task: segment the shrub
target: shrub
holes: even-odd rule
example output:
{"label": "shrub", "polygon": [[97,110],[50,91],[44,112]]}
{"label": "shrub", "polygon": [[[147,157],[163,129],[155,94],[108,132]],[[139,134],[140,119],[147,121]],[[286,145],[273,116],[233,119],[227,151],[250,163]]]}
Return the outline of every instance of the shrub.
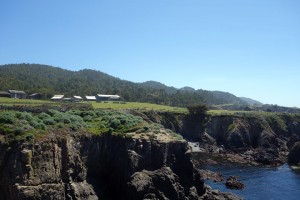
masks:
{"label": "shrub", "polygon": [[85,116],[84,115],[83,119],[85,122],[89,122],[93,121],[93,117],[89,115]]}
{"label": "shrub", "polygon": [[30,121],[30,125],[36,129],[40,129],[45,130],[45,125],[44,125],[42,120],[38,119],[34,120],[32,120]]}
{"label": "shrub", "polygon": [[112,119],[110,122],[110,127],[114,129],[118,129],[121,123],[118,119]]}
{"label": "shrub", "polygon": [[20,119],[25,120],[29,122],[33,120],[33,117],[31,113],[25,112],[17,112],[16,115],[17,118]]}
{"label": "shrub", "polygon": [[19,120],[15,122],[14,130],[13,130],[16,136],[17,135],[18,135],[27,131],[32,130],[35,128],[31,126],[28,122],[29,121],[23,120]]}
{"label": "shrub", "polygon": [[39,119],[43,120],[47,118],[48,118],[52,117],[46,113],[43,112],[39,114],[38,117]]}
{"label": "shrub", "polygon": [[44,119],[43,122],[44,124],[49,125],[54,125],[56,123],[54,119],[51,117]]}
{"label": "shrub", "polygon": [[15,113],[11,112],[0,112],[0,123],[9,124],[10,124],[14,123],[15,119]]}

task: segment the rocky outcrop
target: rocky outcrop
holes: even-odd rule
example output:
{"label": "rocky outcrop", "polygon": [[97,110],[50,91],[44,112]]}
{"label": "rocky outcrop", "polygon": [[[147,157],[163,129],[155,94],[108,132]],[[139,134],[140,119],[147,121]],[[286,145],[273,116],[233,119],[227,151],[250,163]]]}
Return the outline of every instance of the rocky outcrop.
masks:
{"label": "rocky outcrop", "polygon": [[207,138],[203,140],[200,140],[200,147],[206,149],[208,153],[220,154],[216,156],[234,163],[253,164],[259,164],[275,166],[279,165],[285,162],[285,155],[288,150],[286,144],[286,139],[278,136],[272,129],[267,121],[261,116],[246,117],[230,116],[212,116],[207,126],[207,132],[203,134],[201,138]]}
{"label": "rocky outcrop", "polygon": [[232,193],[223,193],[218,190],[214,190],[208,186],[206,186],[205,194],[200,197],[199,200],[241,200],[244,198],[239,197],[236,195]]}
{"label": "rocky outcrop", "polygon": [[293,165],[300,166],[300,142],[296,142],[291,149],[291,150],[288,156],[288,161],[290,165]]}
{"label": "rocky outcrop", "polygon": [[259,164],[276,166],[285,162],[287,154],[289,150],[288,146],[296,141],[288,142],[293,135],[297,136],[300,125],[296,120],[296,118],[292,118],[288,115],[278,116],[274,114],[265,116],[263,115],[224,115],[210,116],[207,124],[203,123],[204,122],[199,123],[189,115],[151,112],[142,113],[144,119],[154,122],[162,124],[165,128],[169,128],[179,133],[189,140],[199,142],[199,147],[210,153],[221,153],[226,160],[227,156],[231,161],[240,163]]}
{"label": "rocky outcrop", "polygon": [[85,162],[85,158],[80,151],[81,144],[72,137],[67,138],[47,139],[48,140],[36,143],[17,143],[10,147],[8,147],[0,154],[4,155],[1,164],[1,172],[0,187],[3,191],[0,195],[0,199],[14,200],[15,199],[98,199],[92,185],[87,182],[87,168]]}
{"label": "rocky outcrop", "polygon": [[231,189],[236,189],[240,190],[244,188],[245,188],[245,184],[244,184],[237,179],[237,177],[233,176],[229,176],[227,179],[225,184],[226,186],[227,187]]}
{"label": "rocky outcrop", "polygon": [[[179,177],[175,174],[173,172],[169,167],[164,167],[154,171],[150,171],[144,170],[140,172],[137,172],[133,174],[129,183],[128,182],[129,188],[128,192],[130,197],[129,199],[172,199],[176,200],[185,198],[185,194],[184,189],[179,183]],[[196,188],[191,188],[191,191],[189,195],[191,198],[189,199],[198,199],[198,196]]]}
{"label": "rocky outcrop", "polygon": [[220,146],[221,144],[230,149],[249,148],[253,148],[262,147],[267,148],[276,147],[277,143],[275,135],[269,125],[263,117],[252,117],[244,118],[240,117],[224,116],[217,116],[211,118],[209,125],[208,123],[207,133],[215,139]]}
{"label": "rocky outcrop", "polygon": [[0,200],[44,199],[87,199],[91,200],[96,199],[193,199],[205,193],[205,188],[199,173],[194,167],[189,154],[185,152],[188,150],[187,142],[183,141],[177,141],[169,142],[140,139],[124,138],[120,136],[105,135],[99,136],[82,135],[72,136],[67,135],[63,136],[56,135],[39,141],[25,142],[20,142],[10,146],[4,144],[0,144]]}
{"label": "rocky outcrop", "polygon": [[203,178],[203,179],[207,180],[211,180],[215,182],[220,182],[224,181],[224,178],[222,174],[218,172],[214,172],[209,170],[205,170],[201,169],[200,171],[201,175]]}
{"label": "rocky outcrop", "polygon": [[141,112],[133,111],[131,109],[130,113],[141,117],[147,122],[156,123],[163,125],[164,127],[182,135],[185,139],[196,141],[200,139],[206,128],[204,124],[199,122],[199,119],[198,119],[193,116],[181,113],[165,112],[150,111],[142,113]]}

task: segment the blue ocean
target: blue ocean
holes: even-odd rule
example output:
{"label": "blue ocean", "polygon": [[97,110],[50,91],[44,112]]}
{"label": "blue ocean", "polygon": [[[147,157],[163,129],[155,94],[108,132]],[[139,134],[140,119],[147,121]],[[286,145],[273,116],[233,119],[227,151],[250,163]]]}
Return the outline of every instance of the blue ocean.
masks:
{"label": "blue ocean", "polygon": [[232,192],[247,200],[300,200],[300,171],[292,169],[286,164],[277,168],[257,167],[231,165],[221,164],[223,165],[209,166],[208,165],[207,169],[217,172],[222,173],[225,179],[230,175],[233,175],[238,177],[240,181],[247,185],[243,190],[235,190],[227,189],[224,182],[215,183],[212,181],[206,181],[206,184],[210,185],[213,189],[217,189],[224,192]]}

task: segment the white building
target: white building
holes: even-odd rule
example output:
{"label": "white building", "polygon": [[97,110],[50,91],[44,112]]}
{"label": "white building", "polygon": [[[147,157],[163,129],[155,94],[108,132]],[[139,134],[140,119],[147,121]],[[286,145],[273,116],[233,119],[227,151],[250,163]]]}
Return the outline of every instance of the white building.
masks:
{"label": "white building", "polygon": [[96,97],[94,96],[85,96],[86,100],[89,101],[96,101]]}
{"label": "white building", "polygon": [[54,101],[59,101],[63,99],[64,97],[64,95],[55,95],[50,99]]}
{"label": "white building", "polygon": [[97,101],[115,101],[120,100],[120,96],[118,95],[111,95],[97,94],[96,99],[97,97]]}

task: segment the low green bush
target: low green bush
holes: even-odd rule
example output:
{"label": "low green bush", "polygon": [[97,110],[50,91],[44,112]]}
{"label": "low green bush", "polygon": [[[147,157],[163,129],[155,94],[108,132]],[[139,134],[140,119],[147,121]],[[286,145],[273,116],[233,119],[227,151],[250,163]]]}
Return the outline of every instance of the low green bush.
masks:
{"label": "low green bush", "polygon": [[12,124],[15,120],[15,114],[14,112],[6,111],[4,112],[0,112],[0,123],[8,124]]}

